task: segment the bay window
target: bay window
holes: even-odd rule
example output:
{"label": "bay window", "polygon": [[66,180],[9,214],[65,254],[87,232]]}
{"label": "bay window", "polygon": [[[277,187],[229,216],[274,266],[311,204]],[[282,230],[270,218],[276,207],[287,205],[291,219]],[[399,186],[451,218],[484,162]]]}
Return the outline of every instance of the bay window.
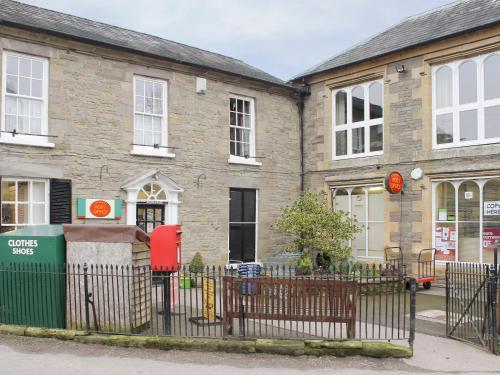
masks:
{"label": "bay window", "polygon": [[44,180],[14,179],[8,178],[2,178],[1,183],[1,219],[0,223],[3,231],[8,230],[15,229],[20,226],[33,225],[38,224],[40,225],[49,223],[49,194],[48,181]]}
{"label": "bay window", "polygon": [[365,156],[380,155],[383,153],[383,83],[379,80],[332,91],[333,105],[333,159],[341,159]]}
{"label": "bay window", "polygon": [[355,257],[359,257],[382,258],[384,249],[384,190],[382,185],[372,185],[368,186],[360,186],[336,187],[332,189],[332,200],[333,210],[338,211],[343,211],[349,214],[349,217],[355,220],[361,228],[361,231],[355,234],[354,238],[350,243]]}
{"label": "bay window", "polygon": [[433,119],[433,142],[434,148],[444,148],[500,142],[500,54],[492,53],[434,66],[432,70],[433,99],[432,103]]}
{"label": "bay window", "polygon": [[433,182],[433,245],[436,249],[436,260],[447,261],[482,262],[488,263],[493,261],[493,249],[496,241],[500,239],[500,177],[494,178],[462,179]]}
{"label": "bay window", "polygon": [[48,106],[48,60],[43,58],[20,54],[12,52],[4,52],[2,60],[2,108],[0,142],[5,143],[14,143],[50,147],[55,146],[48,141],[48,122],[47,118]]}

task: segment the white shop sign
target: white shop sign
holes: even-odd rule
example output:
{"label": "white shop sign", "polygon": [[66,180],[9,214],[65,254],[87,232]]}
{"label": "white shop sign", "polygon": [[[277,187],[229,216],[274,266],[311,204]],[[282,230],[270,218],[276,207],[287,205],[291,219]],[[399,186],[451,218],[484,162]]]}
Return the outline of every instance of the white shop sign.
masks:
{"label": "white shop sign", "polygon": [[500,215],[500,201],[486,201],[485,200],[483,209],[485,217],[486,216],[491,216]]}

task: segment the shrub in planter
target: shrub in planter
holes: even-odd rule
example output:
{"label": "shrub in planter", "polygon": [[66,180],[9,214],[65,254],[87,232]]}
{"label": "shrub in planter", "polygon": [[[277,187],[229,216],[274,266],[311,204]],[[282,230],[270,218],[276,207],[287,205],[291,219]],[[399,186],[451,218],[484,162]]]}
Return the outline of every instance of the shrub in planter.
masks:
{"label": "shrub in planter", "polygon": [[[191,286],[195,287],[198,285],[197,280],[201,275],[204,270],[204,264],[202,255],[198,252],[196,252],[189,266],[189,270],[192,275],[191,276]],[[200,283],[201,285],[201,281],[200,279]]]}

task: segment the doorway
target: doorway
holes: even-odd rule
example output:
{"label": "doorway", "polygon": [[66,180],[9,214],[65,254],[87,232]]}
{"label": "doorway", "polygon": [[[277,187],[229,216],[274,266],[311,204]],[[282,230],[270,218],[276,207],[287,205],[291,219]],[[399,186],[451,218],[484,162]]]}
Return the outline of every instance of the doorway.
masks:
{"label": "doorway", "polygon": [[165,221],[165,205],[161,204],[142,204],[138,203],[136,211],[136,225],[149,234],[158,226],[163,225]]}

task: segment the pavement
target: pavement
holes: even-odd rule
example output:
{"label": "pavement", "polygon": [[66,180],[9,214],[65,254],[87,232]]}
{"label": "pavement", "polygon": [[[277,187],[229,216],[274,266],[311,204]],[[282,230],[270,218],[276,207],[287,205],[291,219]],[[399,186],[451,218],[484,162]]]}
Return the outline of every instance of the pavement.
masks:
{"label": "pavement", "polygon": [[361,357],[340,358],[326,357],[288,357],[258,354],[249,355],[218,353],[204,353],[131,348],[108,347],[45,339],[0,335],[0,375],[52,375],[56,374],[89,375],[167,374],[202,375],[267,374],[287,375],[310,374],[370,375],[423,374],[500,374],[500,358],[482,350],[454,340],[418,334],[415,343],[415,356],[410,359],[376,359]]}

